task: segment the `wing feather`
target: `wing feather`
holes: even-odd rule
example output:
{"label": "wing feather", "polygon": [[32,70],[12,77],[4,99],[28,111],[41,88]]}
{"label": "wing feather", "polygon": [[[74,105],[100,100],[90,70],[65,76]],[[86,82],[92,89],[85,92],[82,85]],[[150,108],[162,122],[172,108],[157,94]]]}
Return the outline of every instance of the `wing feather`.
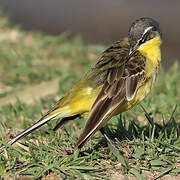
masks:
{"label": "wing feather", "polygon": [[140,82],[142,78],[140,77],[142,77],[140,73],[137,73],[137,74],[130,76],[126,78],[126,96],[128,101],[129,101],[133,100],[136,94],[137,90],[139,87]]}
{"label": "wing feather", "polygon": [[[87,140],[90,136],[102,127],[103,127],[106,122],[114,115],[114,112],[118,106],[123,104],[126,101],[125,96],[125,79],[121,78],[118,79],[120,80],[116,80],[115,75],[110,75],[113,71],[113,73],[118,71],[115,70],[113,68],[109,74],[109,76],[115,77],[113,78],[112,78],[110,83],[107,82],[109,81],[106,81],[93,106],[90,113],[84,129],[78,140],[77,145],[77,147],[81,147]],[[118,98],[118,102],[117,100]]]}
{"label": "wing feather", "polygon": [[138,54],[128,59],[129,45],[125,44],[123,40],[123,42],[116,43],[114,49],[113,46],[106,50],[103,55],[99,62],[95,66],[99,72],[103,72],[105,75],[102,80],[104,84],[98,96],[93,105],[89,115],[85,126],[77,142],[76,146],[81,147],[91,136],[93,134],[97,131],[104,126],[104,125],[110,118],[116,114],[119,109],[124,107],[127,105],[128,101],[133,99],[136,93],[138,88],[144,77],[144,62],[145,58],[140,56],[140,59]]}

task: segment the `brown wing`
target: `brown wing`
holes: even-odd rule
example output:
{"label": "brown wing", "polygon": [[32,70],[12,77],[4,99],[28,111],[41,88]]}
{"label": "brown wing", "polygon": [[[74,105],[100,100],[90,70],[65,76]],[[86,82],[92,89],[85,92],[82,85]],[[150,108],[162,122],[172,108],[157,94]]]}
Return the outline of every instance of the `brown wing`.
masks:
{"label": "brown wing", "polygon": [[[103,87],[96,100],[91,110],[87,121],[82,133],[79,138],[77,143],[77,147],[81,147],[89,138],[93,134],[98,130],[103,127],[106,122],[113,116],[115,115],[117,110],[121,107],[123,108],[127,103],[131,99],[132,100],[137,90],[139,83],[143,78],[144,62],[145,59],[137,53],[138,56],[135,55],[128,60],[129,46],[122,41],[117,43],[105,51],[100,61],[96,64],[96,68],[100,69],[107,74],[104,78],[104,83]],[[140,60],[136,61],[137,57]]]}
{"label": "brown wing", "polygon": [[132,58],[128,61],[125,67],[125,69],[128,73],[127,77],[126,78],[126,97],[128,101],[131,101],[134,97],[136,93],[138,88],[141,81],[144,80],[144,75],[145,61],[146,61],[145,57],[144,57],[137,52],[136,53]]}

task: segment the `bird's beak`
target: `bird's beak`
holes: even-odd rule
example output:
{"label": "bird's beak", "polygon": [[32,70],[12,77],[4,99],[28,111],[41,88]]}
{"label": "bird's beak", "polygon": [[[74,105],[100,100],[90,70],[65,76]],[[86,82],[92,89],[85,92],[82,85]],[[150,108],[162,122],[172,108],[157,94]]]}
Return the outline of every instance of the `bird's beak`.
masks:
{"label": "bird's beak", "polygon": [[131,48],[130,47],[129,53],[129,57],[131,57],[134,53],[136,50],[137,49]]}
{"label": "bird's beak", "polygon": [[129,57],[131,57],[137,49],[138,48],[136,44],[134,47],[130,47],[129,53]]}
{"label": "bird's beak", "polygon": [[133,52],[133,48],[130,48],[129,53],[129,55],[130,57]]}

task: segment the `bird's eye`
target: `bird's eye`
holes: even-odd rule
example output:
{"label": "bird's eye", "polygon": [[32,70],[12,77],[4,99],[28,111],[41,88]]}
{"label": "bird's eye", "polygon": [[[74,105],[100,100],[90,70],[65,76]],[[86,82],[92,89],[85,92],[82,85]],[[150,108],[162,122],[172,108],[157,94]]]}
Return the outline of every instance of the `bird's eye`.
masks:
{"label": "bird's eye", "polygon": [[151,33],[149,36],[149,39],[153,39],[155,37],[155,33]]}

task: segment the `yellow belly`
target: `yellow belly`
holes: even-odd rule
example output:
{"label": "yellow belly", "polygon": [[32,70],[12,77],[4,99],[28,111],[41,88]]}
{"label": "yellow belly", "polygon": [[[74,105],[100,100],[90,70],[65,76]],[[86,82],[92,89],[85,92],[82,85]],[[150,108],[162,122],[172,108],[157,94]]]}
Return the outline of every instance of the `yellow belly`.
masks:
{"label": "yellow belly", "polygon": [[[63,117],[72,116],[78,114],[89,114],[90,111],[96,99],[102,88],[102,86],[100,86],[96,88],[90,87],[92,86],[86,86],[83,81],[82,83],[81,80],[69,93],[65,95],[63,99],[59,102],[59,106],[57,103],[56,107],[60,106],[59,107],[55,113],[58,111],[58,113],[61,115],[57,117]],[[155,79],[155,72],[154,75],[148,80],[147,81],[142,83],[142,84],[137,91],[135,96],[134,99],[128,102],[117,110],[114,115],[120,114],[120,113],[128,110],[132,108],[136,105],[140,103],[149,93],[151,89]]]}
{"label": "yellow belly", "polygon": [[131,101],[133,102],[128,102],[128,105],[126,110],[130,109],[141,102],[150,92],[152,88],[153,82],[154,82],[153,78],[149,80],[147,80],[149,81],[145,83],[141,86],[139,88],[137,91],[135,98]]}
{"label": "yellow belly", "polygon": [[128,104],[124,105],[126,106],[120,107],[119,108],[116,112],[115,115],[117,115],[121,113],[129,110],[141,102],[150,92],[152,88],[152,86],[155,80],[155,75],[145,83],[142,84],[144,85],[141,85],[137,91],[135,96],[134,99],[126,103]]}

